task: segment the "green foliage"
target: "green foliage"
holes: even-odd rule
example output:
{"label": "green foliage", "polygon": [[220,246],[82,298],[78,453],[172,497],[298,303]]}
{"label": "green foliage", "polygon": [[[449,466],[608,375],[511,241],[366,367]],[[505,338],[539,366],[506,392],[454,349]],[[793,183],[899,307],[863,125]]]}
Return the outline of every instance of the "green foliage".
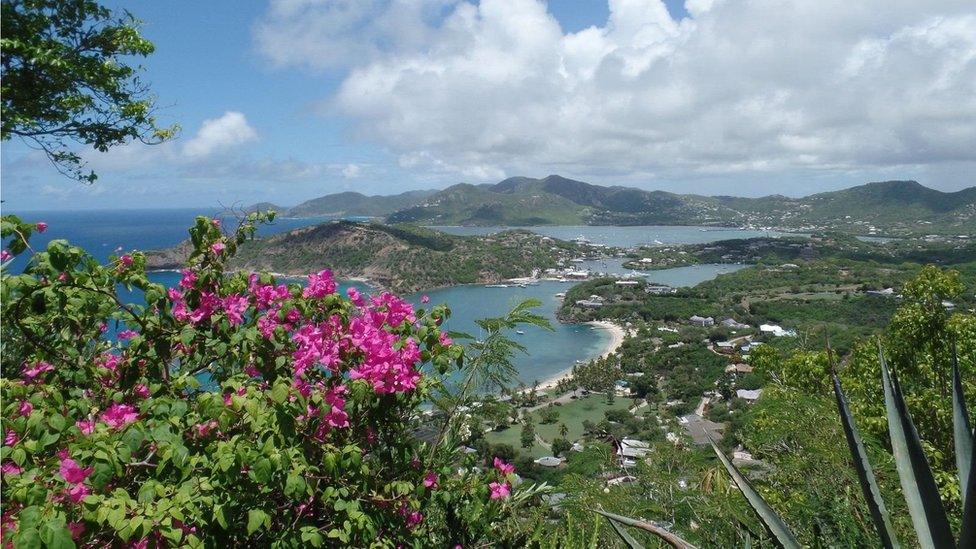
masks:
{"label": "green foliage", "polygon": [[532,447],[535,443],[535,437],[536,437],[534,425],[531,421],[531,418],[526,418],[523,424],[520,434],[520,443],[522,448],[527,449]]}
{"label": "green foliage", "polygon": [[2,89],[3,121],[0,136],[4,141],[16,135],[42,150],[62,174],[90,183],[97,178],[95,172],[84,173],[82,157],[69,147],[72,142],[88,145],[101,152],[134,139],[155,144],[172,136],[178,128],[159,128],[153,115],[155,99],[138,76],[138,69],[126,62],[128,57],[146,57],[154,51],[153,44],[139,35],[139,22],[128,12],[116,13],[92,0],[2,0],[2,23]]}

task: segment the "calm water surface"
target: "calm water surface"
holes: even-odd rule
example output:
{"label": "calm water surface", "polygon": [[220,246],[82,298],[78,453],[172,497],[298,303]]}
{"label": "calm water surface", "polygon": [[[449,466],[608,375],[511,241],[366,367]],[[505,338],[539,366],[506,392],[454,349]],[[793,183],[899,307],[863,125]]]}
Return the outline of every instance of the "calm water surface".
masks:
{"label": "calm water surface", "polygon": [[[698,244],[730,239],[751,238],[766,236],[774,237],[787,236],[806,236],[801,234],[716,227],[686,226],[534,226],[520,228],[530,230],[536,233],[563,240],[569,240],[582,236],[594,243],[618,247],[624,247],[685,244]],[[451,234],[464,235],[481,235],[494,233],[513,228],[499,226],[487,227],[436,226],[429,227]]]}

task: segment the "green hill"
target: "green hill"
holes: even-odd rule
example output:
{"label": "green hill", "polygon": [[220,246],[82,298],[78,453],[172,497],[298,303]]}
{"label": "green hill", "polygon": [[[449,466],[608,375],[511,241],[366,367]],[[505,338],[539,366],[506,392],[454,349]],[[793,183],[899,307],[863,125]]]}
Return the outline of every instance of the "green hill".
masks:
{"label": "green hill", "polygon": [[436,193],[436,190],[414,190],[391,196],[369,196],[356,192],[345,192],[327,195],[304,202],[282,212],[289,217],[349,216],[383,217],[403,208],[409,207]]}
{"label": "green hill", "polygon": [[[585,250],[580,245],[547,238],[528,231],[515,230],[484,236],[454,236],[415,226],[334,221],[246,242],[231,263],[231,268],[249,271],[270,271],[297,277],[329,267],[339,279],[364,277],[400,294],[439,287],[472,283],[495,283],[507,279],[531,275],[533,270],[556,267],[558,263],[580,255]],[[185,264],[190,248],[187,242],[176,247],[147,253],[148,268],[153,269],[178,269]]]}
{"label": "green hill", "polygon": [[854,233],[923,234],[932,232],[968,234],[976,231],[976,186],[950,194],[925,187],[914,181],[894,181],[871,183],[843,190],[816,194],[802,198],[793,198],[777,195],[758,198],[718,197],[687,195],[617,186],[599,186],[554,175],[541,179],[513,177],[492,185],[457,184],[391,214],[387,221],[453,225],[506,225],[515,226],[561,224],[628,225],[658,224],[775,227],[798,230],[841,230]]}

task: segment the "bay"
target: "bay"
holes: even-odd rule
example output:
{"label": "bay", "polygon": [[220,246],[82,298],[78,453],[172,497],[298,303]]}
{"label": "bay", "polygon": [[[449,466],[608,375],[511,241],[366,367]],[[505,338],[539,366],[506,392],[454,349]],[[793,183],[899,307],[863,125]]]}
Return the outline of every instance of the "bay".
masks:
{"label": "bay", "polygon": [[595,244],[627,248],[644,245],[649,246],[687,244],[699,244],[731,239],[739,239],[760,237],[809,236],[805,234],[734,228],[699,226],[656,226],[538,226],[516,227],[490,226],[481,227],[463,226],[430,226],[430,228],[450,234],[463,235],[484,235],[512,229],[524,229],[543,235],[563,240],[571,240],[581,236]]}
{"label": "bay", "polygon": [[[469,285],[427,291],[431,304],[448,304],[453,314],[445,324],[445,329],[468,333],[476,338],[480,337],[475,319],[503,315],[516,304],[526,299],[538,299],[542,304],[536,311],[551,320],[553,332],[532,326],[522,328],[523,334],[510,334],[514,339],[526,347],[527,353],[516,356],[514,360],[521,381],[529,385],[536,380],[544,380],[570,367],[576,360],[587,360],[601,355],[611,338],[604,330],[585,325],[565,325],[555,320],[555,313],[560,301],[554,296],[569,289],[572,283],[545,281],[527,287],[490,288],[480,285]],[[18,215],[27,222],[46,221],[49,227],[47,231],[32,238],[32,246],[42,250],[51,239],[62,238],[85,248],[98,260],[104,262],[120,248],[125,251],[164,248],[185,240],[196,215],[220,216],[227,227],[235,226],[236,220],[231,216],[221,216],[218,209],[154,210],[70,211],[25,212]],[[656,239],[673,244],[746,237],[766,233],[709,228],[706,232],[694,227],[543,227],[539,230],[553,237],[571,239],[581,234],[596,243],[620,246]],[[645,272],[649,280],[674,286],[691,286],[745,266],[739,265],[701,265]],[[322,222],[328,218],[280,218],[273,224],[260,227],[259,234],[268,235]],[[622,267],[623,259],[606,259],[582,265],[590,270],[618,274],[631,273]],[[166,286],[177,285],[180,275],[174,272],[153,272],[150,279]],[[372,289],[361,282],[342,281],[340,292],[353,285],[367,294]],[[421,303],[423,292],[406,296],[416,307],[430,307]],[[124,292],[119,296],[128,302],[140,301],[139,292]],[[22,270],[25,258],[21,257],[8,267],[13,273]],[[489,233],[488,228],[469,228]]]}

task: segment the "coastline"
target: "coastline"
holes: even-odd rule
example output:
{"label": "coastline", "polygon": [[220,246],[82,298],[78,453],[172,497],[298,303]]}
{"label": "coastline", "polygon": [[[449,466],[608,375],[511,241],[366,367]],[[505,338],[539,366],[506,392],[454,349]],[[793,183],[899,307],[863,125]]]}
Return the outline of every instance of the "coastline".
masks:
{"label": "coastline", "polygon": [[[609,333],[610,338],[599,358],[604,358],[612,354],[617,351],[623,342],[626,335],[624,328],[612,322],[606,321],[590,321],[585,324],[597,327],[605,330]],[[570,367],[540,382],[537,390],[544,391],[554,388],[560,381],[569,377],[572,375],[572,367]]]}

